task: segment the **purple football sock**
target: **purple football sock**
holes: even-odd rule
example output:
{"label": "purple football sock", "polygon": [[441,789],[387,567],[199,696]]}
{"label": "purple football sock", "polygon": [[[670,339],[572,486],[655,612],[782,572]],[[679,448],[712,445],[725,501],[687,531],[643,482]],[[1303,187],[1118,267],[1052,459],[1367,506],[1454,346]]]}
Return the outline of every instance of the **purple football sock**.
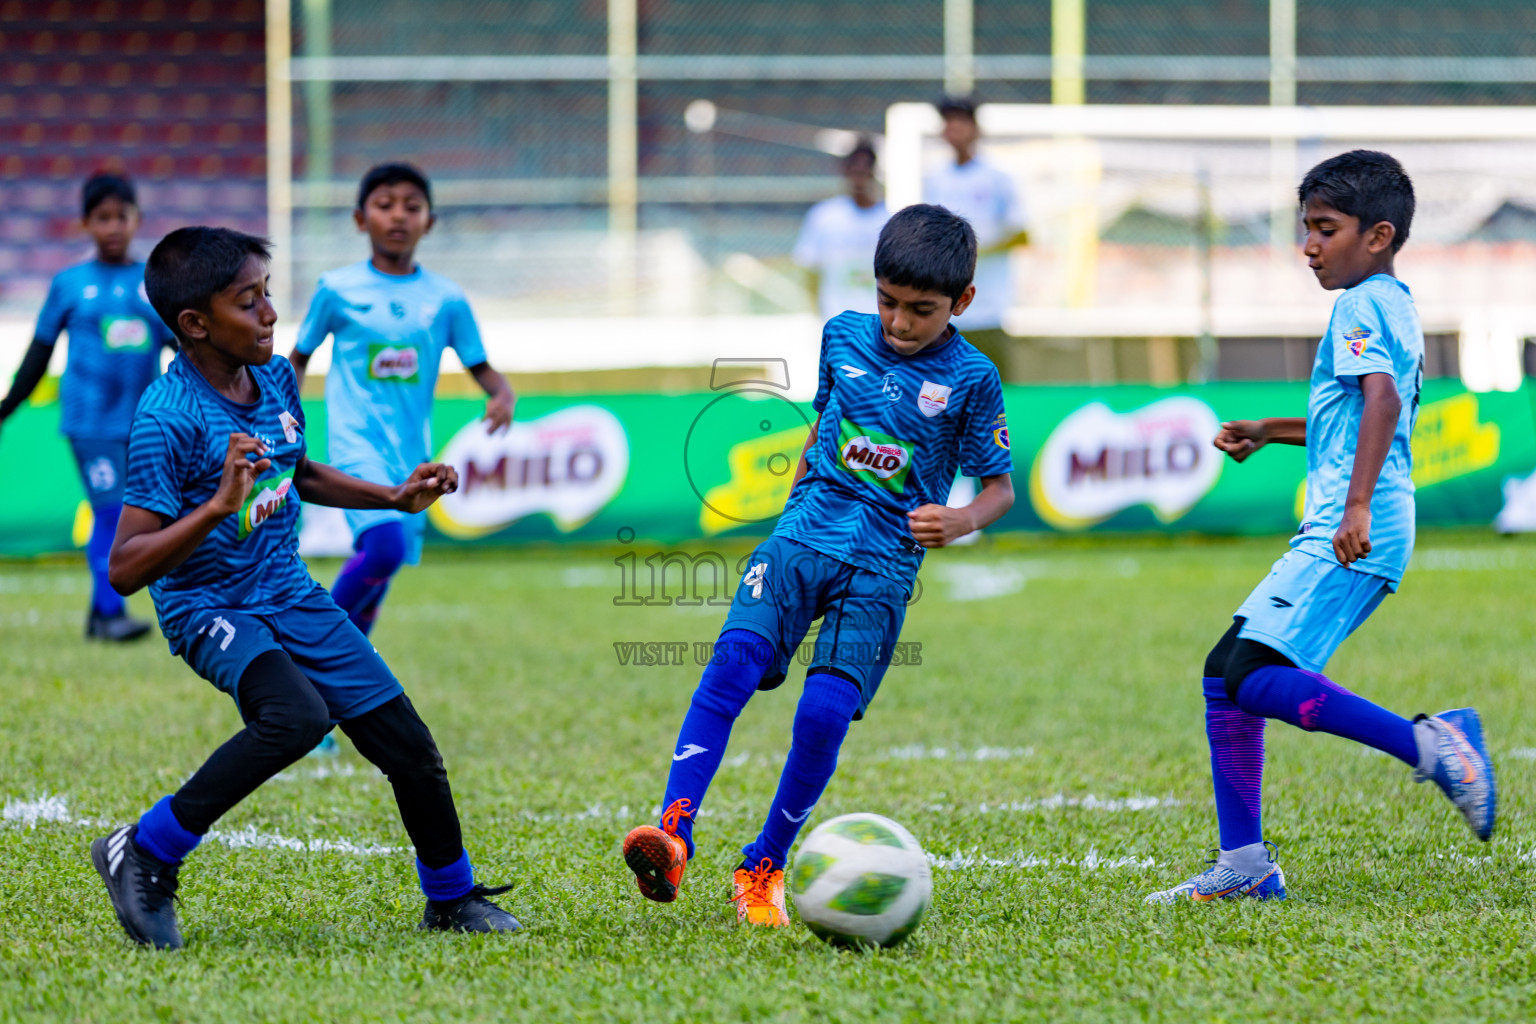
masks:
{"label": "purple football sock", "polygon": [[1352,693],[1321,674],[1289,666],[1265,666],[1250,673],[1237,689],[1236,702],[1241,709],[1253,715],[1279,719],[1308,731],[1322,731],[1353,740],[1390,754],[1411,766],[1417,766],[1419,758],[1412,722]]}
{"label": "purple football sock", "polygon": [[744,849],[744,866],[755,868],[766,858],[775,869],[786,869],[790,846],[824,791],[835,770],[840,748],[862,697],[859,688],[844,678],[826,672],[809,675],[793,723],[792,744],[777,790],[760,835]]}
{"label": "purple football sock", "polygon": [[402,524],[391,521],[369,528],[357,536],[355,543],[356,553],[344,566],[331,587],[332,598],[348,615],[352,622],[366,635],[371,630],[381,602],[395,573],[404,561],[406,550],[406,540]]}
{"label": "purple football sock", "polygon": [[1221,850],[1234,850],[1263,841],[1262,820],[1262,788],[1264,764],[1264,719],[1244,711],[1227,697],[1224,678],[1206,676],[1202,682],[1206,705],[1206,728],[1209,744]]}
{"label": "purple football sock", "polygon": [[773,651],[767,640],[747,630],[734,629],[723,633],[716,644],[714,655],[694,693],[677,740],[663,802],[663,811],[679,799],[687,799],[687,813],[676,821],[676,834],[684,840],[691,858],[694,850],[692,835],[693,819],[723,758],[734,723],[772,663]]}

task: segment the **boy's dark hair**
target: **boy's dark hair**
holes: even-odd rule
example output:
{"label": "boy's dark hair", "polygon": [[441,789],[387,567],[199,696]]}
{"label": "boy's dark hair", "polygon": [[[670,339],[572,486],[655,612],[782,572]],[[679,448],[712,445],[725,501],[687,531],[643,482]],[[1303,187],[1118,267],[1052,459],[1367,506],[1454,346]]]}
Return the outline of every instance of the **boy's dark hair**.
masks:
{"label": "boy's dark hair", "polygon": [[88,217],[95,208],[108,199],[115,198],[127,204],[137,206],[136,191],[131,181],[122,175],[104,172],[93,175],[82,186],[82,217]]}
{"label": "boy's dark hair", "polygon": [[937,109],[941,116],[960,115],[966,116],[975,121],[979,104],[975,97],[967,95],[947,95],[941,99],[937,105]]}
{"label": "boy's dark hair", "polygon": [[1382,221],[1390,222],[1396,230],[1392,246],[1393,253],[1399,251],[1408,239],[1415,208],[1415,196],[1411,180],[1398,160],[1386,153],[1367,150],[1353,150],[1324,161],[1308,171],[1297,191],[1302,207],[1310,200],[1316,198],[1344,214],[1358,218],[1361,232]]}
{"label": "boy's dark hair", "polygon": [[872,169],[877,163],[877,153],[871,140],[866,136],[859,136],[851,150],[843,157],[842,165],[845,170],[851,166],[858,159],[867,159]]}
{"label": "boy's dark hair", "polygon": [[271,260],[268,240],[226,228],[193,226],[173,230],[155,246],[146,263],[144,283],[149,302],[167,326],[181,338],[178,322],[180,312],[187,309],[209,311],[212,296],[229,286],[249,258],[254,255],[265,261]]}
{"label": "boy's dark hair", "polygon": [[977,256],[977,240],[971,225],[963,218],[940,206],[926,204],[905,207],[890,218],[880,233],[874,258],[874,272],[878,280],[946,295],[953,302],[958,300],[973,280]]}
{"label": "boy's dark hair", "polygon": [[414,185],[422,191],[429,208],[432,204],[431,188],[427,178],[416,166],[402,162],[392,162],[373,166],[363,177],[360,184],[357,199],[357,207],[360,211],[365,207],[368,197],[375,189],[385,186],[404,183]]}

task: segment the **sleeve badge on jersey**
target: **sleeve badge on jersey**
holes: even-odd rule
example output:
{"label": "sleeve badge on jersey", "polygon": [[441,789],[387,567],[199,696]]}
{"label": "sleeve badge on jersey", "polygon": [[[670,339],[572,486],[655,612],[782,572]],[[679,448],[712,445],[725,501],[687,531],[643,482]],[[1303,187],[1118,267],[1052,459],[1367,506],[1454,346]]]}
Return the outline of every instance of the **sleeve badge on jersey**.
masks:
{"label": "sleeve badge on jersey", "polygon": [[298,420],[286,410],[282,410],[279,418],[286,441],[291,444],[296,442],[299,430],[298,425]]}
{"label": "sleeve badge on jersey", "polygon": [[1356,327],[1344,335],[1349,352],[1359,358],[1367,348],[1373,332],[1367,327]]}
{"label": "sleeve badge on jersey", "polygon": [[994,443],[1005,450],[1010,450],[1009,432],[1007,425],[993,430]]}
{"label": "sleeve badge on jersey", "polygon": [[918,407],[924,416],[931,418],[945,411],[952,390],[951,386],[940,385],[924,379],[917,400]]}

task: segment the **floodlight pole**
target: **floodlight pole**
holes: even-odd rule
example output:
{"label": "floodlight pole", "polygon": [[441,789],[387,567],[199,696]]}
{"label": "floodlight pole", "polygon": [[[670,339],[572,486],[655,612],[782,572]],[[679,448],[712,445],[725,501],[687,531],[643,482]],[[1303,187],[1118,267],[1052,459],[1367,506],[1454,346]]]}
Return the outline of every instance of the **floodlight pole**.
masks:
{"label": "floodlight pole", "polygon": [[1052,0],[1052,14],[1051,31],[1052,39],[1051,68],[1052,102],[1056,104],[1081,105],[1086,102],[1085,75],[1086,24],[1086,0]]}
{"label": "floodlight pole", "polygon": [[609,83],[608,162],[609,240],[609,283],[612,312],[617,315],[632,315],[635,311],[637,292],[636,272],[638,215],[638,98],[637,71],[638,21],[637,0],[608,0],[608,77]]}
{"label": "floodlight pole", "polygon": [[944,0],[944,89],[948,95],[968,95],[975,88],[974,34],[974,0]]}
{"label": "floodlight pole", "polygon": [[292,237],[293,190],[292,185],[291,17],[290,0],[266,0],[265,53],[267,142],[267,233],[272,244],[273,256],[270,268],[269,287],[280,314],[287,314],[292,308]]}
{"label": "floodlight pole", "polygon": [[[304,81],[306,128],[306,181],[319,185],[328,185],[333,177],[333,143],[332,84],[328,78],[312,77]],[[331,16],[331,0],[302,0],[305,56],[323,61],[331,56],[332,37]]]}

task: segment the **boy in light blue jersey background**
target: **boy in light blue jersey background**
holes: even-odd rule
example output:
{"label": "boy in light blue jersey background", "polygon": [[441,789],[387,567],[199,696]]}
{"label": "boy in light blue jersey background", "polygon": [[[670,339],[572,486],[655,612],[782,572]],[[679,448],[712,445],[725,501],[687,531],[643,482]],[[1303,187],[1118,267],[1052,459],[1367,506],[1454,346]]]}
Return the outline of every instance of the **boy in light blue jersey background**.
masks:
{"label": "boy in light blue jersey background", "polygon": [[110,641],[134,640],[146,634],[150,624],[128,616],[125,601],[108,585],[107,564],[122,505],[129,431],[136,405],[144,391],[160,374],[161,346],[174,345],[174,336],[150,305],[144,290],[144,263],[132,259],[128,250],[141,222],[135,190],[126,177],[101,173],[87,180],[82,191],[82,224],[97,246],[96,258],[64,270],[54,278],[29,347],[8,394],[0,402],[0,425],[26,401],[44,375],[61,332],[69,336],[68,356],[61,385],[61,430],[72,447],[95,519],[86,552],[94,583],[85,636]]}
{"label": "boy in light blue jersey background", "polygon": [[1308,172],[1299,189],[1309,265],[1325,290],[1342,289],[1315,360],[1306,417],[1226,422],[1214,443],[1239,463],[1268,443],[1305,445],[1308,455],[1305,515],[1289,551],[1235,613],[1233,624],[1206,658],[1203,685],[1220,840],[1219,858],[1210,869],[1169,890],[1152,894],[1147,902],[1286,897],[1284,877],[1263,835],[1261,815],[1265,720],[1274,717],[1306,730],[1340,735],[1393,755],[1414,769],[1415,781],[1435,780],[1483,841],[1491,837],[1496,817],[1496,788],[1478,716],[1470,707],[1408,720],[1352,693],[1321,674],[1335,650],[1399,584],[1413,550],[1415,521],[1411,442],[1423,372],[1423,335],[1410,292],[1394,275],[1394,257],[1408,237],[1415,205],[1412,182],[1397,160],[1383,153],[1357,150],[1329,159]]}
{"label": "boy in light blue jersey background", "polygon": [[[331,367],[326,379],[328,455],[332,463],[349,474],[380,484],[404,478],[414,466],[431,459],[430,417],[442,353],[451,348],[489,396],[484,417],[491,431],[508,429],[516,399],[506,380],[489,366],[473,314],[461,287],[415,263],[415,248],[434,223],[429,182],[416,167],[395,163],[376,166],[362,178],[354,220],[370,236],[371,258],[324,274],[300,329],[292,362],[301,384],[310,358],[329,336],[334,339]],[[365,635],[371,628],[392,578],[401,565],[418,563],[425,526],[424,515],[387,510],[347,510],[355,553],[333,583],[332,596]]]}

